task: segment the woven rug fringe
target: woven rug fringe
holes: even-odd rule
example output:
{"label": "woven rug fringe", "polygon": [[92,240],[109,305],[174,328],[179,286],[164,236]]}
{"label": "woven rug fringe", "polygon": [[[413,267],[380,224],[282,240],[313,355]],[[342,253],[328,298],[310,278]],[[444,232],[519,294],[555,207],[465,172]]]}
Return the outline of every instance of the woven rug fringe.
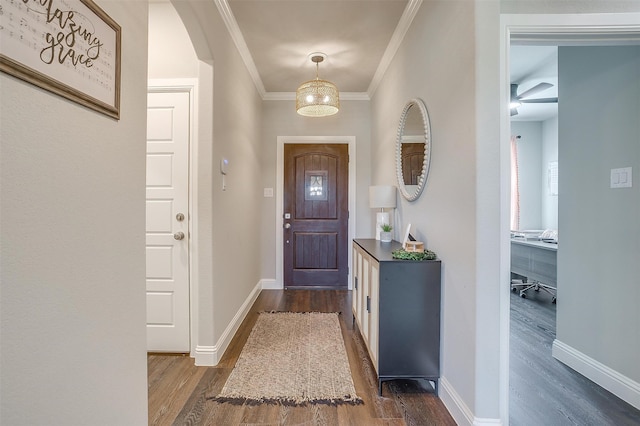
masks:
{"label": "woven rug fringe", "polygon": [[220,403],[227,403],[239,406],[243,405],[252,406],[256,406],[265,404],[270,405],[276,405],[296,407],[302,407],[314,404],[328,405],[331,406],[348,405],[355,406],[364,404],[364,401],[360,398],[347,395],[342,398],[337,400],[331,399],[323,399],[300,401],[289,399],[264,399],[242,398],[220,397],[208,397],[207,400]]}
{"label": "woven rug fringe", "polygon": [[340,311],[329,312],[315,311],[299,311],[301,312],[293,311],[282,311],[272,310],[270,311],[261,311],[257,313],[260,314],[264,314],[262,313],[271,314],[277,313],[298,314],[335,314],[340,315],[343,313]]}

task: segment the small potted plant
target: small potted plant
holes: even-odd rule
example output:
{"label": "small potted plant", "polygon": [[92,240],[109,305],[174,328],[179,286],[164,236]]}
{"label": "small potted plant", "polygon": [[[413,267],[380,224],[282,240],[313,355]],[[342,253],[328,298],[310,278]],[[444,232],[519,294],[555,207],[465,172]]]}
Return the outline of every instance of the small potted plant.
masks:
{"label": "small potted plant", "polygon": [[392,232],[391,234],[392,229],[393,229],[391,225],[387,224],[381,224],[380,241],[383,242],[391,242],[392,240]]}

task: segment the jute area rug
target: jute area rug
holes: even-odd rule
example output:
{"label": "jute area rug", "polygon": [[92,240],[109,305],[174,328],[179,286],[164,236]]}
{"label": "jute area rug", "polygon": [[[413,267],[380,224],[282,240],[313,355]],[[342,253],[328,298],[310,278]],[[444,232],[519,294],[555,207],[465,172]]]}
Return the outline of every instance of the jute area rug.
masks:
{"label": "jute area rug", "polygon": [[259,316],[233,370],[220,394],[209,398],[214,401],[241,404],[279,404],[296,406],[310,404],[361,404],[362,400],[356,395],[337,313],[319,313],[263,312]]}

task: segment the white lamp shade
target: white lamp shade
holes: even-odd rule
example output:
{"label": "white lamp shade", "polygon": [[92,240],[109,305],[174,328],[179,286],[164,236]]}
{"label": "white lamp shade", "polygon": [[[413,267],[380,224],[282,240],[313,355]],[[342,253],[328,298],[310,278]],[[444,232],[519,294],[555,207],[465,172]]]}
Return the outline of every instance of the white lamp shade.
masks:
{"label": "white lamp shade", "polygon": [[369,194],[370,208],[396,208],[396,186],[369,186]]}

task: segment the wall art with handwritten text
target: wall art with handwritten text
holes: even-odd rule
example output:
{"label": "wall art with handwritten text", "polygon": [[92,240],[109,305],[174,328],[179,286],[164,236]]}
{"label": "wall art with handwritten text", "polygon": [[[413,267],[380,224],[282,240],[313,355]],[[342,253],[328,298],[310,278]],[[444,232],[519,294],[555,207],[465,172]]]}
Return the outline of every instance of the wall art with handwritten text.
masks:
{"label": "wall art with handwritten text", "polygon": [[0,0],[0,70],[114,118],[119,119],[120,111],[120,77],[121,27],[91,0]]}

